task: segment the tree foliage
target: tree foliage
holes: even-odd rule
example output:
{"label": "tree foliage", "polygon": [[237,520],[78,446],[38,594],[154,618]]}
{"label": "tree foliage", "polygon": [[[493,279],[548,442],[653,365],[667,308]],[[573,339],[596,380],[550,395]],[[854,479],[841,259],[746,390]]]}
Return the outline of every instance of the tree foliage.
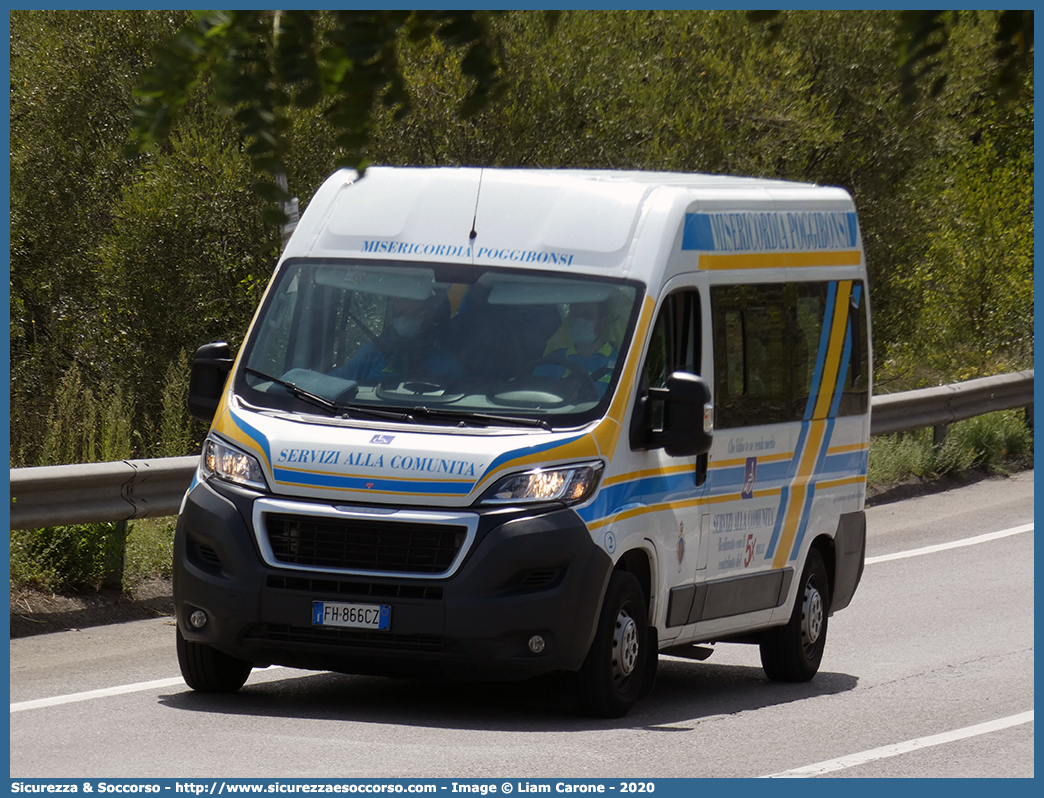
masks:
{"label": "tree foliage", "polygon": [[492,11],[332,11],[279,10],[275,11],[199,11],[157,54],[155,65],[145,73],[138,89],[130,149],[133,154],[168,138],[174,119],[201,82],[209,75],[214,102],[233,116],[255,171],[267,178],[254,184],[254,189],[271,204],[267,210],[270,221],[282,221],[275,203],[290,198],[276,179],[285,172],[290,114],[320,104],[335,133],[334,144],[342,156],[341,163],[363,170],[369,161],[372,110],[378,101],[399,120],[411,110],[411,96],[400,65],[400,47],[433,41],[463,51],[457,67],[470,83],[457,111],[463,119],[477,112],[502,93],[506,85],[497,54],[501,43],[491,27]]}
{"label": "tree foliage", "polygon": [[[900,93],[904,103],[913,103],[921,92],[924,82],[931,79],[929,94],[933,99],[939,96],[949,77],[943,62],[948,53],[951,32],[960,25],[961,11],[935,10],[906,10],[899,15],[895,31],[895,43],[900,71]],[[993,39],[993,57],[997,68],[991,81],[991,88],[1002,101],[1012,99],[1023,89],[1025,81],[1032,69],[1032,58],[1034,27],[1033,10],[1004,10],[996,18]],[[749,11],[746,17],[753,23],[763,26],[765,43],[773,44],[784,30],[785,18],[782,11]]]}
{"label": "tree foliage", "polygon": [[279,253],[279,228],[271,223],[274,177],[280,169],[304,204],[332,169],[343,163],[631,168],[755,175],[842,185],[856,198],[871,272],[876,370],[885,388],[901,388],[1026,367],[1032,363],[1033,139],[1032,60],[1027,61],[1015,96],[998,95],[1008,62],[996,58],[1005,12],[945,14],[946,46],[928,80],[948,74],[934,99],[906,104],[895,42],[905,18],[898,12],[782,12],[769,46],[743,12],[596,11],[563,13],[379,12],[101,12],[14,11],[11,16],[11,282],[12,464],[31,466],[62,455],[55,435],[44,445],[52,418],[82,426],[119,389],[134,456],[183,454],[203,433],[176,411],[187,354],[206,341],[224,338],[237,346]]}

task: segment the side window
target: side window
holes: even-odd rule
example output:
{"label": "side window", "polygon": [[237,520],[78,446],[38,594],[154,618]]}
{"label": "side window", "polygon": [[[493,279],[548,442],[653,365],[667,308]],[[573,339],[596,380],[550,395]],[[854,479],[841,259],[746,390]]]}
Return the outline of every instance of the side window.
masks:
{"label": "side window", "polygon": [[700,375],[700,311],[699,294],[696,289],[683,289],[670,294],[663,303],[654,324],[638,390],[638,406],[643,409],[634,413],[632,424],[632,446],[643,449],[645,432],[662,429],[663,402],[646,402],[648,388],[665,388],[669,375],[678,370]]}
{"label": "side window", "polygon": [[822,389],[833,397],[828,416],[866,413],[868,398],[867,332],[864,289],[861,283],[850,284],[844,342],[838,341],[833,364],[825,362],[830,329],[824,335],[824,322],[844,296],[837,293],[839,282],[715,286],[711,291],[712,320],[715,339],[714,344],[716,428],[722,429],[811,419]]}
{"label": "side window", "polygon": [[716,429],[781,422],[793,417],[794,372],[795,358],[799,356],[792,333],[794,293],[792,286],[782,284],[718,286],[711,289],[712,316],[714,335]]}
{"label": "side window", "polygon": [[700,342],[699,329],[700,313],[698,292],[694,289],[686,289],[675,292],[668,296],[660,310],[652,334],[643,376],[646,381],[646,387],[665,387],[667,378],[672,372],[679,371],[700,374],[699,351]]}
{"label": "side window", "polygon": [[867,413],[869,401],[869,359],[868,332],[865,288],[862,283],[856,283],[853,287],[849,303],[848,336],[848,362],[844,374],[843,382],[839,387],[837,415],[859,415]]}

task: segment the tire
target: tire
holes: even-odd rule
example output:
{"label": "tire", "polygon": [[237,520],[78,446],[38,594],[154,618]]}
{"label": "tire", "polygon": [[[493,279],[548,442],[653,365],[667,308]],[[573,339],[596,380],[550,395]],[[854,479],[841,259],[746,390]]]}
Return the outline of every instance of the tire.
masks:
{"label": "tire", "polygon": [[225,654],[207,645],[186,640],[179,627],[176,632],[177,653],[180,668],[183,678],[190,688],[197,691],[215,693],[230,693],[238,691],[246,681],[252,669],[251,663]]}
{"label": "tire", "polygon": [[650,652],[648,631],[646,602],[638,580],[628,572],[614,571],[611,576],[591,648],[576,677],[576,692],[581,708],[585,713],[604,718],[618,718],[627,714],[641,694]]}
{"label": "tire", "polygon": [[642,684],[637,698],[641,700],[651,693],[654,687],[658,670],[658,636],[655,626],[648,628],[647,635],[648,647],[646,656],[645,667]]}
{"label": "tire", "polygon": [[762,667],[770,680],[786,682],[807,682],[817,674],[822,659],[827,633],[829,605],[829,585],[826,567],[822,556],[817,548],[811,548],[805,565],[791,618],[787,624],[764,633],[760,645]]}

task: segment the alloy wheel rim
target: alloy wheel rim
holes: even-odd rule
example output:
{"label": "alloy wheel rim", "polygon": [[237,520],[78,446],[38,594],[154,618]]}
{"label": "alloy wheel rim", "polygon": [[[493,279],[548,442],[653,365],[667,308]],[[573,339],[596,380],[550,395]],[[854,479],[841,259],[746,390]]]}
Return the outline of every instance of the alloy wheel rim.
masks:
{"label": "alloy wheel rim", "polygon": [[637,664],[639,652],[639,645],[637,625],[634,620],[625,609],[621,609],[618,615],[614,633],[612,658],[613,676],[615,680],[625,679],[633,673]]}
{"label": "alloy wheel rim", "polygon": [[803,646],[806,652],[810,654],[821,637],[824,620],[824,609],[821,595],[814,583],[810,580],[806,585],[802,608],[802,624],[801,629]]}

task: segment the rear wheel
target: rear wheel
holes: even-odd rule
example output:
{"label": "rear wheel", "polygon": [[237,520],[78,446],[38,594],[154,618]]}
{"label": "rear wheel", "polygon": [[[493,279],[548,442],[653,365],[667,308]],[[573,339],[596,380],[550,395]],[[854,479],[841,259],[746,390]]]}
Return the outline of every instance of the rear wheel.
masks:
{"label": "rear wheel", "polygon": [[649,651],[646,602],[638,581],[631,573],[615,570],[611,576],[592,646],[576,678],[577,693],[582,709],[589,714],[609,718],[621,717],[629,711],[641,694],[649,656],[656,653]]}
{"label": "rear wheel", "polygon": [[191,689],[202,692],[230,693],[239,690],[246,681],[252,669],[251,663],[225,654],[207,645],[185,639],[179,627],[176,632],[176,640],[179,665],[183,678]]}
{"label": "rear wheel", "polygon": [[811,548],[807,559],[791,619],[787,624],[764,633],[760,645],[761,661],[767,677],[775,681],[800,682],[811,680],[818,671],[823,655],[827,631],[829,600],[829,587],[826,566],[818,549]]}

